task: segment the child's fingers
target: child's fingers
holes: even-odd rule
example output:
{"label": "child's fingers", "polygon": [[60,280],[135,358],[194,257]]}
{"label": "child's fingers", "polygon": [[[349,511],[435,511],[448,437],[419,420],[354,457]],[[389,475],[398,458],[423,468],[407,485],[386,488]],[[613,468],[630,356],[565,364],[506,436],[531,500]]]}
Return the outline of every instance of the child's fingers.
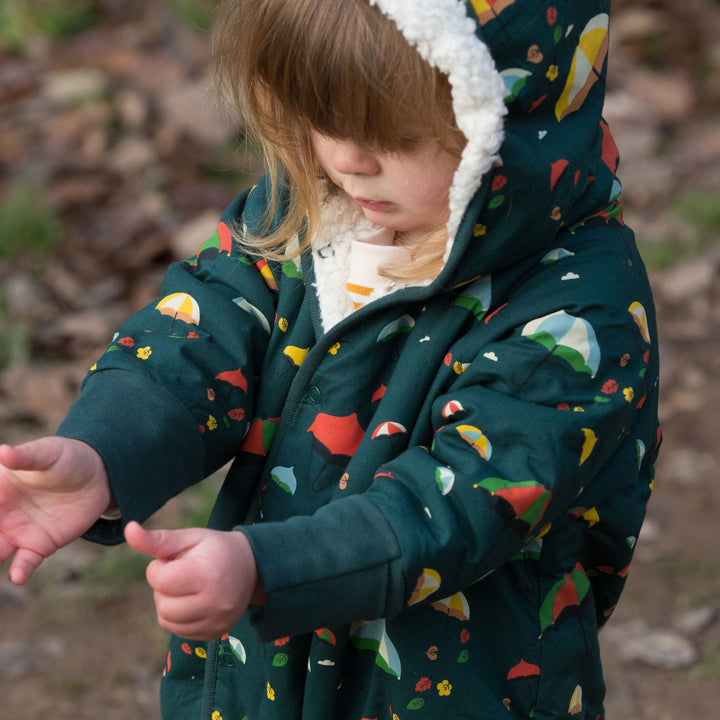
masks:
{"label": "child's fingers", "polygon": [[60,451],[60,447],[55,438],[42,438],[17,446],[4,445],[0,446],[0,463],[12,470],[44,470],[51,466],[57,461]]}
{"label": "child's fingers", "polygon": [[28,549],[20,548],[17,551],[11,563],[8,575],[12,583],[18,585],[22,585],[28,580],[35,569],[37,569],[45,558],[40,554]]}
{"label": "child's fingers", "polygon": [[125,537],[129,545],[136,551],[142,554],[148,555],[157,559],[170,560],[175,558],[195,546],[198,541],[197,533],[193,529],[175,530],[145,530],[138,522],[132,521],[125,526]]}

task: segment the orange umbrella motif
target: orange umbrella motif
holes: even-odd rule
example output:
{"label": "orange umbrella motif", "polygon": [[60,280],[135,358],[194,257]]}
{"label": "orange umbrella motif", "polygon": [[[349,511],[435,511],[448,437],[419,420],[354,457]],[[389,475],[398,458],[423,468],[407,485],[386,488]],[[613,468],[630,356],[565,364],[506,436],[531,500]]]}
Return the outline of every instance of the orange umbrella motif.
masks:
{"label": "orange umbrella motif", "polygon": [[456,429],[460,436],[474,448],[484,460],[489,460],[492,453],[492,447],[490,441],[479,428],[469,425],[458,425]]}
{"label": "orange umbrella motif", "polygon": [[154,308],[162,314],[172,317],[172,322],[169,333],[171,334],[173,330],[176,320],[180,320],[188,324],[198,325],[200,321],[200,309],[196,300],[190,295],[186,293],[174,293],[163,298]]}
{"label": "orange umbrella motif", "polygon": [[458,592],[453,595],[431,603],[431,606],[435,609],[461,621],[468,621],[470,612],[469,604],[465,595],[461,592]]}
{"label": "orange umbrella motif", "polygon": [[422,600],[438,590],[441,584],[441,578],[438,572],[430,568],[424,568],[423,572],[419,577],[414,590],[407,604],[411,606],[422,601]]}
{"label": "orange umbrella motif", "polygon": [[217,375],[215,379],[226,382],[235,387],[237,387],[247,392],[248,385],[247,380],[243,374],[241,367],[236,370],[223,372]]}
{"label": "orange umbrella motif", "polygon": [[312,484],[313,489],[317,491],[315,484],[318,478],[328,464],[332,464],[344,466],[349,462],[357,449],[365,433],[358,421],[356,412],[346,416],[336,416],[320,412],[307,430],[313,435],[312,441],[313,447],[323,458],[325,462],[318,472]]}

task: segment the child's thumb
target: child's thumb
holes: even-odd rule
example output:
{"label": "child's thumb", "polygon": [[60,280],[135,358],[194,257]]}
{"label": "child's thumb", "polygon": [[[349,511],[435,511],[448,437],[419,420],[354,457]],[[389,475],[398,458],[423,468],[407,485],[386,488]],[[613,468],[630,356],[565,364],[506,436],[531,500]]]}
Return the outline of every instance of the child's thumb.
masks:
{"label": "child's thumb", "polygon": [[138,522],[132,521],[125,526],[125,538],[129,545],[137,552],[159,559],[172,559],[186,550],[194,543],[188,543],[188,538],[183,536],[183,532],[166,530],[146,530]]}

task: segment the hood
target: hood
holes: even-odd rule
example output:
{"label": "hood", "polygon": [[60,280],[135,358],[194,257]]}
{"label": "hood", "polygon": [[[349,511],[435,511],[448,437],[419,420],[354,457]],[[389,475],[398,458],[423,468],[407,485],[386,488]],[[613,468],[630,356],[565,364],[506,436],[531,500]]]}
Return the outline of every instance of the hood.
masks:
{"label": "hood", "polygon": [[449,241],[443,270],[437,282],[454,284],[496,271],[524,257],[552,247],[557,232],[607,210],[620,191],[614,175],[618,155],[606,124],[602,120],[608,38],[609,1],[558,0],[552,3],[529,0],[370,0],[390,17],[423,58],[449,76],[456,120],[467,141],[450,195]]}

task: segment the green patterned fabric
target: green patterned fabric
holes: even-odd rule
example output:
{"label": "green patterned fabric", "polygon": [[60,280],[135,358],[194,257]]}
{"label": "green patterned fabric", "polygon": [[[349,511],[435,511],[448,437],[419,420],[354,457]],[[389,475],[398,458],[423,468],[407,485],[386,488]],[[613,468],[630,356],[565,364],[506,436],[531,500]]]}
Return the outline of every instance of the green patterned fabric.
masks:
{"label": "green patterned fabric", "polygon": [[[413,40],[406,10],[415,8],[421,26],[450,6],[460,9],[478,47],[489,49],[505,88],[502,145],[459,212],[448,262],[431,285],[400,290],[365,306],[327,331],[321,324],[312,255],[278,265],[242,255],[230,241],[230,227],[260,223],[270,187],[264,180],[229,206],[214,236],[191,261],[170,267],[161,298],[124,325],[84,383],[83,392],[58,432],[90,443],[102,454],[124,520],[144,520],[173,495],[234,459],[211,519],[211,526],[248,534],[268,598],[227,635],[210,644],[172,640],[162,686],[163,718],[211,720],[385,720],[602,718],[604,689],[597,636],[622,592],[651,489],[659,438],[657,407],[658,357],[652,296],[631,230],[624,225],[615,172],[619,155],[603,117],[609,1],[427,0],[378,2]],[[107,544],[121,540],[121,522],[99,521],[87,536]]]}

